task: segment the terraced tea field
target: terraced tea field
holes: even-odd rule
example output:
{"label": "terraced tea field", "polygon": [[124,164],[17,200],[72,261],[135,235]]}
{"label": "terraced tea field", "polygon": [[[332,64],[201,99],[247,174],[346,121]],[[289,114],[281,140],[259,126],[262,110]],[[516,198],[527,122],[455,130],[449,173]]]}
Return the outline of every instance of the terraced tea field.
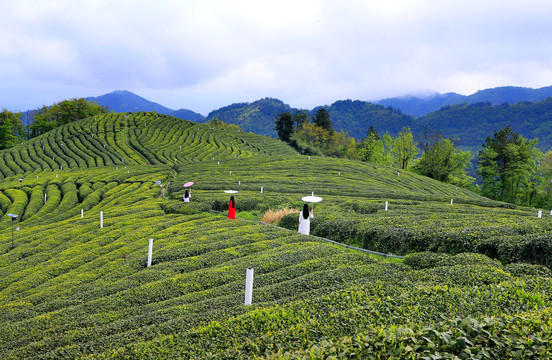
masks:
{"label": "terraced tea field", "polygon": [[[0,358],[156,358],[436,358],[543,358],[551,356],[550,301],[552,285],[550,267],[550,211],[537,218],[537,210],[509,206],[408,172],[340,159],[300,156],[280,141],[248,133],[212,128],[154,113],[110,114],[67,125],[0,153],[0,323]],[[260,220],[267,209],[301,208],[301,197],[313,193],[325,199],[317,205],[311,233],[371,250],[407,255],[403,263],[327,243],[315,236],[299,235],[296,230],[297,214],[285,216],[278,227],[247,220],[232,220],[210,210],[226,211],[229,189],[237,190],[238,217]],[[244,306],[245,269],[254,268],[253,306]],[[194,181],[191,203],[182,203],[183,182]],[[152,266],[147,266],[148,239],[154,238]],[[19,215],[13,222],[7,214]]]}

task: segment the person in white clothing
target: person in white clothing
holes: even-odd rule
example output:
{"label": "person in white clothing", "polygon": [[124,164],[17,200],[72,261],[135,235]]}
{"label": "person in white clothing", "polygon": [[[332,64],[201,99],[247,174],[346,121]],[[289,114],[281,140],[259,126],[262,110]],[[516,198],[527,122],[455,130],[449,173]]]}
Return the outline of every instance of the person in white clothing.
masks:
{"label": "person in white clothing", "polygon": [[299,221],[298,232],[302,234],[309,235],[310,233],[310,219],[314,218],[313,213],[313,208],[309,213],[309,208],[307,204],[304,204],[303,210],[300,212],[299,217]]}
{"label": "person in white clothing", "polygon": [[183,196],[184,203],[185,202],[189,202],[191,197],[191,189],[190,191],[186,190]]}

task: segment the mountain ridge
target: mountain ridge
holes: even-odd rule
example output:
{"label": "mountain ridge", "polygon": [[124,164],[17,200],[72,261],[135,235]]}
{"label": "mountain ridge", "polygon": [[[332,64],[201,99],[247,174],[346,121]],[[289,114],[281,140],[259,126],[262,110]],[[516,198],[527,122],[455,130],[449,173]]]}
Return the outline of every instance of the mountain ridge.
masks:
{"label": "mountain ridge", "polygon": [[463,95],[452,92],[443,94],[437,93],[430,95],[408,95],[383,99],[374,101],[374,103],[401,109],[402,112],[417,117],[423,116],[438,110],[444,106],[465,103],[472,104],[480,102],[488,102],[494,105],[500,105],[504,103],[515,103],[525,101],[535,102],[540,101],[552,96],[552,86],[549,86],[535,89],[526,87],[506,86],[480,90],[470,95]]}

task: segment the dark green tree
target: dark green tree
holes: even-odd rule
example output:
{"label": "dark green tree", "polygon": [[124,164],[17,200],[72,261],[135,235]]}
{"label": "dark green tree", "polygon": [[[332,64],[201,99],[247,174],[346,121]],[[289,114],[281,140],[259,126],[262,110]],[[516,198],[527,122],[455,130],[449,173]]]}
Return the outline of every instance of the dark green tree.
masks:
{"label": "dark green tree", "polygon": [[314,124],[326,130],[330,131],[330,133],[333,133],[332,123],[331,122],[330,115],[326,109],[324,108],[320,108],[317,112],[313,120]]}
{"label": "dark green tree", "polygon": [[20,114],[16,114],[4,108],[0,115],[0,149],[6,149],[11,147],[17,142],[22,140],[25,136],[25,132],[22,124],[20,118]]}
{"label": "dark green tree", "polygon": [[293,121],[297,130],[301,129],[301,128],[305,123],[309,122],[309,115],[308,111],[305,110],[301,110],[296,112],[293,114]]}
{"label": "dark green tree", "polygon": [[367,131],[367,138],[371,138],[372,137],[376,140],[380,140],[380,136],[376,129],[375,129],[372,124]]}
{"label": "dark green tree", "polygon": [[478,173],[482,179],[481,194],[494,199],[509,202],[530,205],[535,189],[537,161],[543,155],[536,147],[538,140],[527,140],[508,126],[502,130],[494,131],[494,137],[487,137],[478,158],[479,164]]}
{"label": "dark green tree", "polygon": [[285,142],[289,142],[292,135],[294,131],[294,123],[293,118],[290,112],[284,112],[276,115],[275,124],[274,130],[277,132],[278,138]]}
{"label": "dark green tree", "polygon": [[107,108],[96,103],[91,103],[82,98],[66,100],[59,103],[56,103],[49,107],[45,106],[42,107],[35,116],[33,124],[29,126],[31,132],[31,136],[34,137],[46,132],[58,126],[93,116],[99,115],[108,112]]}

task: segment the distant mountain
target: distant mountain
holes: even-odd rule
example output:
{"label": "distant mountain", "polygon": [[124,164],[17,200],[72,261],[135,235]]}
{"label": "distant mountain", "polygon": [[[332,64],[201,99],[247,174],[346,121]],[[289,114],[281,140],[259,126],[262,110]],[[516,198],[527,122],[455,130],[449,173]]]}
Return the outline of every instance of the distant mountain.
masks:
{"label": "distant mountain", "polygon": [[[359,139],[365,137],[367,130],[371,125],[378,129],[383,129],[395,135],[404,126],[413,126],[414,117],[403,114],[395,109],[358,100],[343,100],[324,106],[329,113],[335,130],[344,130],[352,136]],[[289,112],[294,113],[300,110],[289,106],[280,100],[272,98],[264,98],[251,103],[238,103],[218,109],[209,113],[205,120],[216,118],[225,122],[239,125],[242,129],[263,135],[276,136],[274,129],[274,121],[278,113]],[[313,117],[320,106],[308,111]]]}
{"label": "distant mountain", "polygon": [[186,109],[174,110],[148,100],[129,91],[123,90],[117,90],[110,93],[96,97],[89,97],[85,100],[97,102],[100,105],[108,107],[110,111],[119,112],[152,111],[162,114],[171,115],[175,117],[192,121],[197,121],[203,119],[203,115],[194,112]]}
{"label": "distant mountain", "polygon": [[418,117],[425,115],[438,110],[443,106],[464,103],[472,104],[480,102],[488,102],[492,105],[500,105],[504,103],[516,103],[524,101],[535,102],[543,100],[552,95],[552,86],[536,89],[520,87],[509,86],[487,89],[478,91],[472,95],[466,96],[454,93],[441,94],[437,93],[430,95],[419,96],[415,95],[391,98],[375,101],[375,103],[400,109],[404,113]]}
{"label": "distant mountain", "polygon": [[[365,137],[368,129],[371,125],[382,134],[386,131],[395,136],[404,126],[413,127],[414,119],[412,116],[403,114],[401,111],[389,106],[387,107],[380,105],[358,100],[341,100],[335,102],[329,106],[325,106],[326,110],[328,111],[335,130],[344,130],[352,136],[358,139]],[[312,112],[314,114],[318,108],[314,108]]]}
{"label": "distant mountain", "polygon": [[165,107],[157,103],[150,101],[131,92],[124,90],[117,90],[110,93],[96,97],[90,97],[85,99],[88,101],[94,101],[103,106],[108,106],[110,110],[118,113],[123,112],[148,111],[154,111],[158,113],[168,115],[176,111]]}
{"label": "distant mountain", "polygon": [[272,98],[264,98],[251,103],[235,103],[210,112],[204,120],[207,121],[216,118],[225,122],[239,125],[243,130],[252,132],[260,135],[275,136],[274,125],[274,120],[277,114],[289,111],[293,113],[298,110],[291,107],[280,100]]}
{"label": "distant mountain", "polygon": [[205,118],[204,116],[200,114],[190,110],[184,109],[180,109],[168,114],[177,118],[183,119],[195,122],[202,122]]}
{"label": "distant mountain", "polygon": [[500,130],[508,126],[528,139],[539,138],[539,147],[544,151],[552,149],[552,96],[544,100],[533,103],[525,101],[514,104],[504,103],[500,105],[493,105],[489,102],[481,102],[473,104],[466,103],[446,106],[423,117],[417,118],[413,131],[420,132],[425,128],[432,132],[438,132],[447,138],[459,138],[459,145],[470,148],[480,147],[488,136],[493,136],[495,130]]}
{"label": "distant mountain", "polygon": [[400,97],[391,98],[375,101],[376,104],[380,104],[386,106],[390,106],[394,108],[400,109],[403,113],[417,117],[430,113],[439,109],[444,106],[448,105],[461,103],[465,101],[466,96],[454,93],[448,93],[444,94],[434,93],[436,94],[420,96],[411,95]]}

